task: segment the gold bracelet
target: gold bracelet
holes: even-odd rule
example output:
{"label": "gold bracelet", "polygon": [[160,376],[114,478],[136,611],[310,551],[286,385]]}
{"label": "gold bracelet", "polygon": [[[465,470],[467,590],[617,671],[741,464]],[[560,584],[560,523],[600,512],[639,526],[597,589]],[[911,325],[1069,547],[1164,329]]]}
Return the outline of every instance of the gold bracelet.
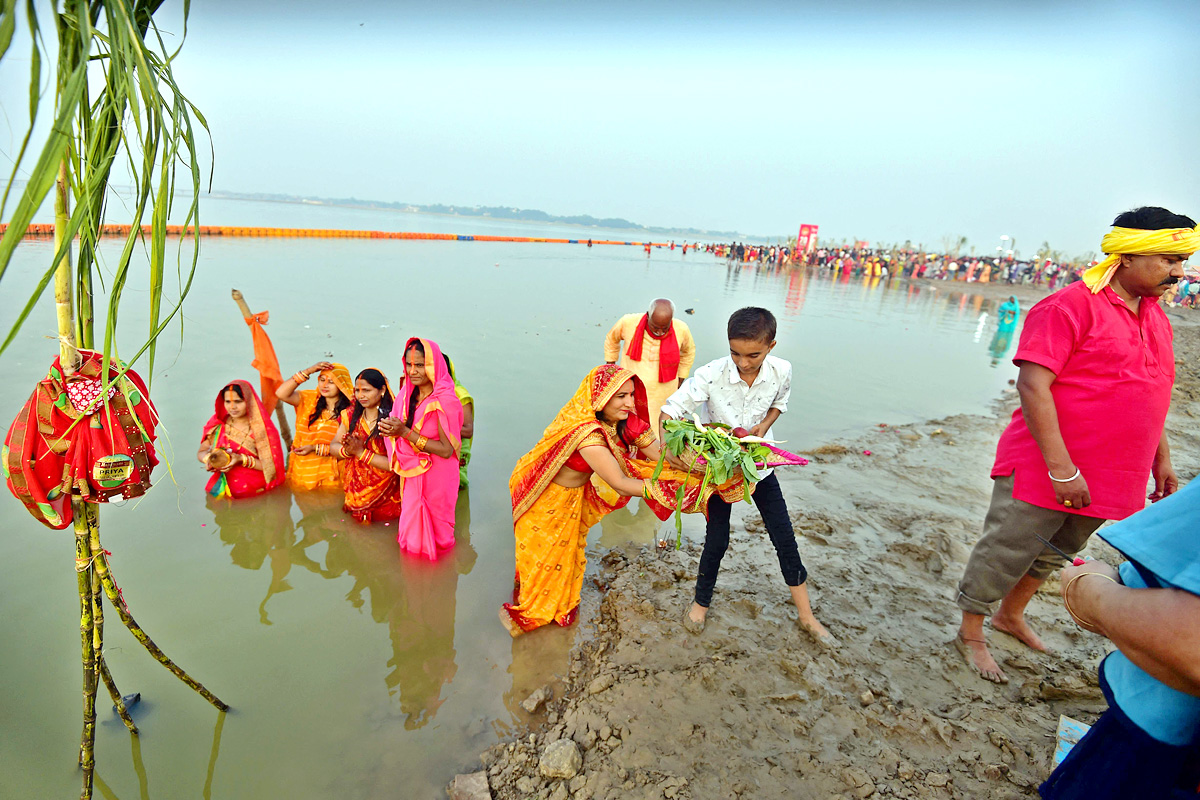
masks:
{"label": "gold bracelet", "polygon": [[371,451],[365,449],[356,457],[359,461],[365,464],[370,464],[372,460],[373,454]]}
{"label": "gold bracelet", "polygon": [[311,377],[309,374],[302,371],[298,371],[291,377],[297,384],[301,384],[307,381]]}
{"label": "gold bracelet", "polygon": [[1074,612],[1069,602],[1069,593],[1070,589],[1075,582],[1084,577],[1091,575],[1095,575],[1111,582],[1116,585],[1120,585],[1117,581],[1105,574],[1093,572],[1082,572],[1069,580],[1063,590],[1064,604],[1068,613],[1084,627],[1093,629],[1098,627],[1095,622],[1086,621]]}
{"label": "gold bracelet", "polygon": [[427,437],[419,434],[417,441],[413,445],[414,449],[418,451],[423,451],[428,441]]}

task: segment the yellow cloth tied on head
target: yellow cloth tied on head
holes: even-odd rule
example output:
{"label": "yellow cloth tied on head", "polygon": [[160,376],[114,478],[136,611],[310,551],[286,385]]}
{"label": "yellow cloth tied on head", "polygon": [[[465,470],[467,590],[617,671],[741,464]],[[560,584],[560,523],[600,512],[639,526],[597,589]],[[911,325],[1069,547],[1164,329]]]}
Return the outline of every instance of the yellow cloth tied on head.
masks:
{"label": "yellow cloth tied on head", "polygon": [[1120,262],[1120,256],[1124,254],[1137,255],[1155,255],[1174,254],[1189,255],[1200,249],[1200,226],[1192,228],[1177,228],[1157,230],[1149,230],[1115,227],[1102,239],[1101,249],[1107,257],[1086,270],[1081,278],[1093,294],[1102,291],[1110,282]]}

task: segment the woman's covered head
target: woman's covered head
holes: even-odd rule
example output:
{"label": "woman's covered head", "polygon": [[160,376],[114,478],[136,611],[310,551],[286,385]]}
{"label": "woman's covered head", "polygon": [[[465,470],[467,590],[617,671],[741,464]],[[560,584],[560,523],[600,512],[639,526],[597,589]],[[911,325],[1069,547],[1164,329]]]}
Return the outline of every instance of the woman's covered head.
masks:
{"label": "woman's covered head", "polygon": [[404,354],[405,370],[408,382],[415,387],[421,387],[429,383],[430,379],[426,370],[426,350],[420,339],[414,339],[409,342]]}

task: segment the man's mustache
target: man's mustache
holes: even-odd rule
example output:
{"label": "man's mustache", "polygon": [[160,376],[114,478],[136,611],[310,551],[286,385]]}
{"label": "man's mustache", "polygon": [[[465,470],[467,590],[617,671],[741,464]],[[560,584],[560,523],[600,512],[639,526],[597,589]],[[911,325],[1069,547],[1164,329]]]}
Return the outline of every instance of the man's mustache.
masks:
{"label": "man's mustache", "polygon": [[1159,286],[1167,286],[1172,285],[1178,283],[1179,279],[1173,276],[1169,276],[1161,282],[1160,282]]}

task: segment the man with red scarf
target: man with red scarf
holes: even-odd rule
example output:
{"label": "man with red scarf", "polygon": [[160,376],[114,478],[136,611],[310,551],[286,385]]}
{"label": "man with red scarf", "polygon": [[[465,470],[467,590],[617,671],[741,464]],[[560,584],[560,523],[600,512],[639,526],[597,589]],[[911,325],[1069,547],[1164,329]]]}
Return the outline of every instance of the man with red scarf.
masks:
{"label": "man with red scarf", "polygon": [[[646,386],[651,426],[657,428],[660,409],[666,400],[688,376],[695,358],[695,343],[689,328],[684,322],[674,319],[674,304],[668,299],[660,298],[653,301],[646,313],[625,315],[610,329],[605,342],[605,362],[616,363],[620,354],[620,366],[632,371],[640,377]],[[621,354],[621,341],[625,341],[625,351]]]}

